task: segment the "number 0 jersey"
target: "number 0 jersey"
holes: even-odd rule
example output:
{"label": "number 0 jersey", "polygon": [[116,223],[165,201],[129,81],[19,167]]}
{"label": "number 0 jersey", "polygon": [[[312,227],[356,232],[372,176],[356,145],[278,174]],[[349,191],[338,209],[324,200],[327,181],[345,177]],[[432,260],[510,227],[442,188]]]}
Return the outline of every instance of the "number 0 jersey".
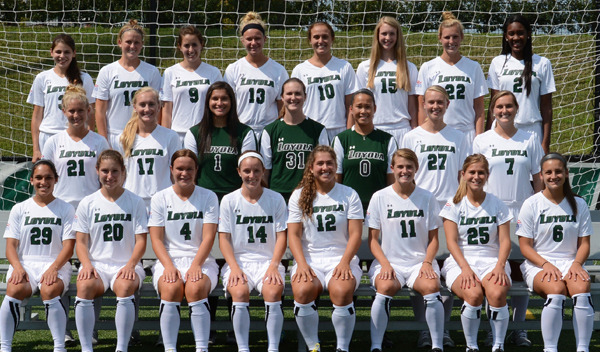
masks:
{"label": "number 0 jersey", "polygon": [[23,262],[24,260],[47,261],[53,262],[56,258],[62,249],[62,241],[76,238],[72,226],[75,211],[71,205],[57,198],[47,205],[42,207],[37,204],[32,198],[28,199],[15,205],[11,210],[4,234],[4,238],[11,238],[19,241],[18,250],[19,261]]}
{"label": "number 0 jersey", "polygon": [[108,263],[115,265],[125,265],[130,258],[133,252],[135,244],[135,234],[147,234],[147,211],[143,199],[131,192],[125,189],[122,195],[114,202],[107,200],[99,190],[83,199],[78,206],[73,227],[74,231],[90,235],[88,247],[90,259],[93,263],[97,262]]}
{"label": "number 0 jersey", "polygon": [[566,197],[558,204],[554,204],[544,196],[542,192],[538,192],[524,201],[517,224],[516,235],[533,239],[533,247],[544,259],[563,260],[574,260],[576,255],[578,238],[589,236],[593,234],[589,208],[583,198],[575,197],[577,208],[577,216],[574,216]]}
{"label": "number 0 jersey", "polygon": [[171,258],[184,257],[195,257],[203,239],[203,227],[204,223],[218,224],[219,212],[219,206],[217,197],[212,191],[196,186],[191,196],[185,201],[178,196],[172,186],[155,194],[152,198],[148,226],[164,227],[164,245]]}
{"label": "number 0 jersey", "polygon": [[374,194],[369,204],[365,221],[366,225],[370,228],[380,230],[381,247],[385,256],[391,264],[408,267],[422,262],[425,258],[429,241],[429,231],[439,228],[442,224],[439,214],[438,202],[432,193],[417,186],[407,200],[399,196],[390,185]]}

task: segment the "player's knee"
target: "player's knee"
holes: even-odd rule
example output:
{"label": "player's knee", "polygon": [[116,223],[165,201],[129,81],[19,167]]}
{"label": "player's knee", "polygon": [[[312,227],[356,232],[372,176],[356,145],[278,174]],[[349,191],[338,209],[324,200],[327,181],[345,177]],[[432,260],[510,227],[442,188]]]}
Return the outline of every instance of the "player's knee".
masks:
{"label": "player's knee", "polygon": [[388,296],[392,296],[396,295],[397,291],[399,291],[401,287],[398,281],[396,280],[376,280],[375,284],[376,290],[379,293]]}
{"label": "player's knee", "polygon": [[482,304],[483,302],[484,295],[480,285],[476,287],[472,287],[463,291],[463,300],[473,306],[478,306]]}
{"label": "player's knee", "polygon": [[267,284],[265,283],[262,288],[262,294],[265,301],[269,302],[273,302],[280,301],[283,293],[283,290],[284,286],[282,285]]}
{"label": "player's knee", "polygon": [[497,307],[506,305],[506,301],[507,297],[506,291],[501,287],[494,287],[494,288],[486,290],[485,295],[490,305]]}
{"label": "player's knee", "polygon": [[294,300],[302,304],[305,304],[314,301],[318,297],[319,293],[318,287],[312,282],[300,282],[302,283],[293,282],[292,285]]}
{"label": "player's knee", "polygon": [[173,283],[163,282],[159,283],[159,292],[162,299],[175,302],[183,300],[183,283],[179,280]]}
{"label": "player's knee", "polygon": [[240,285],[236,286],[232,286],[227,288],[228,293],[231,297],[234,302],[248,302],[249,300],[249,290],[247,285]]}

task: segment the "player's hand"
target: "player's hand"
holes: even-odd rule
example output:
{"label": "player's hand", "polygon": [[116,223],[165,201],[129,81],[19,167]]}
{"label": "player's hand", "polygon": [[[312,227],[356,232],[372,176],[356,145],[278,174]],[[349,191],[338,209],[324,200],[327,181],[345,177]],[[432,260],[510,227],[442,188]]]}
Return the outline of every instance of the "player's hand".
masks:
{"label": "player's hand", "polygon": [[420,278],[433,279],[437,279],[438,275],[437,274],[433,268],[432,264],[423,262],[422,267],[421,265],[419,276]]}
{"label": "player's hand", "polygon": [[306,265],[298,265],[297,269],[294,275],[291,280],[292,282],[297,281],[298,283],[303,282],[311,281],[311,283],[316,276],[316,275],[312,268],[310,266]]}
{"label": "player's hand", "polygon": [[462,269],[462,273],[459,277],[461,284],[460,288],[464,289],[468,289],[472,287],[476,287],[478,281],[480,284],[480,280],[477,276],[469,266],[465,267],[467,268]]}
{"label": "player's hand", "polygon": [[552,280],[557,281],[562,279],[562,272],[555,266],[549,262],[546,262],[542,267],[542,276],[541,281],[543,282],[546,278],[548,282],[551,282]]}
{"label": "player's hand", "polygon": [[505,268],[501,265],[496,265],[492,271],[491,272],[487,280],[501,286],[509,286],[510,284],[510,280],[507,274],[506,273]]}
{"label": "player's hand", "polygon": [[192,282],[196,282],[202,279],[203,279],[202,265],[191,265],[186,274],[186,278]]}
{"label": "player's hand", "polygon": [[17,268],[13,267],[13,271],[9,280],[7,282],[15,285],[20,284],[25,282],[29,282],[28,274],[27,273],[24,268]]}
{"label": "player's hand", "polygon": [[262,281],[266,284],[279,285],[283,285],[283,279],[280,274],[278,269],[278,265],[271,264],[268,268]]}
{"label": "player's hand", "polygon": [[125,266],[121,268],[118,272],[116,277],[118,280],[119,276],[125,280],[130,280],[132,281],[136,279],[135,266],[129,265],[125,265]]}
{"label": "player's hand", "polygon": [[395,271],[392,266],[388,264],[389,265],[382,265],[379,273],[378,276],[380,280],[395,280],[396,278]]}
{"label": "player's hand", "polygon": [[332,274],[332,278],[344,280],[349,280],[354,278],[349,264],[340,262],[334,269],[334,270]]}
{"label": "player's hand", "polygon": [[165,267],[163,273],[162,277],[164,282],[170,283],[174,283],[181,279],[181,274],[178,269],[174,266],[172,265],[168,267]]}
{"label": "player's hand", "polygon": [[47,284],[45,285],[49,286],[53,284],[57,281],[58,277],[58,270],[54,267],[52,266],[46,270],[42,275],[40,281],[40,283]]}
{"label": "player's hand", "polygon": [[237,268],[238,269],[231,269],[231,266],[230,268],[230,273],[228,281],[228,286],[235,286],[244,284],[248,281],[246,276],[241,269]]}
{"label": "player's hand", "polygon": [[32,163],[34,163],[40,160],[42,156],[41,151],[33,151],[32,158]]}
{"label": "player's hand", "polygon": [[[591,279],[589,274],[582,266],[579,262],[574,261],[570,268],[569,269],[567,275],[568,278],[574,280],[572,281],[577,281],[577,276],[585,282],[590,280]],[[544,265],[547,266],[548,264]]]}
{"label": "player's hand", "polygon": [[94,267],[90,265],[91,266],[86,266],[82,265],[78,274],[77,279],[78,281],[83,280],[95,279],[99,278],[99,276]]}

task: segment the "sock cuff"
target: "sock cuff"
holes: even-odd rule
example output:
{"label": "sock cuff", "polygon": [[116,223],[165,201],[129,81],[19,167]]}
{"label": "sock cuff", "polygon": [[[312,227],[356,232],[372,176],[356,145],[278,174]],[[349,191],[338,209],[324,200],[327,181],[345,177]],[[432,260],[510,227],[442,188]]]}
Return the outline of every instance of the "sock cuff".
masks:
{"label": "sock cuff", "polygon": [[50,305],[55,304],[60,304],[60,296],[57,296],[53,298],[48,300],[43,300],[43,303],[46,304]]}
{"label": "sock cuff", "polygon": [[333,314],[339,316],[349,316],[354,315],[355,311],[354,310],[354,305],[355,304],[351,303],[350,304],[343,306],[333,305],[334,309]]}
{"label": "sock cuff", "polygon": [[232,305],[235,306],[243,307],[247,307],[249,306],[249,302],[233,302]]}
{"label": "sock cuff", "polygon": [[561,294],[548,294],[547,297],[547,299],[551,299],[566,300],[566,296]]}
{"label": "sock cuff", "polygon": [[135,296],[133,295],[126,297],[116,297],[117,301],[129,300],[133,301],[135,300]]}
{"label": "sock cuff", "polygon": [[376,298],[378,297],[386,299],[393,299],[393,297],[391,296],[385,295],[377,292],[375,296],[376,296]]}
{"label": "sock cuff", "polygon": [[508,305],[506,305],[502,307],[494,307],[490,305],[489,308],[489,319],[494,320],[504,320],[509,319],[510,315],[508,307]]}
{"label": "sock cuff", "polygon": [[581,293],[570,296],[573,298],[582,297],[591,297],[591,293],[587,292],[589,293]]}
{"label": "sock cuff", "polygon": [[439,291],[434,293],[428,294],[423,296],[423,299],[426,301],[434,301],[440,299],[441,299],[441,295]]}
{"label": "sock cuff", "polygon": [[315,306],[315,302],[313,301],[310,302],[305,304],[302,304],[294,300],[294,303],[295,307],[302,308],[306,307],[310,307]]}
{"label": "sock cuff", "polygon": [[317,311],[317,307],[314,301],[310,302],[306,304],[301,304],[296,301],[294,301],[294,315],[302,317],[303,316],[309,316],[313,314],[318,314]]}
{"label": "sock cuff", "polygon": [[8,300],[9,302],[18,303],[16,304],[21,304],[22,302],[22,300],[19,300],[13,297],[6,295],[4,299]]}
{"label": "sock cuff", "polygon": [[83,305],[81,306],[93,305],[94,300],[84,299],[76,296],[75,301],[78,304]]}
{"label": "sock cuff", "polygon": [[471,305],[466,302],[464,302],[462,307],[461,310],[461,314],[465,317],[471,319],[479,319],[481,316],[481,311],[482,305],[480,305],[476,307]]}
{"label": "sock cuff", "polygon": [[268,302],[266,301],[264,302],[265,306],[281,306],[282,302],[280,301],[272,302]]}
{"label": "sock cuff", "polygon": [[[176,302],[170,301],[161,300],[160,303],[162,305],[179,306],[182,304],[180,302]],[[191,303],[188,304],[191,305]]]}

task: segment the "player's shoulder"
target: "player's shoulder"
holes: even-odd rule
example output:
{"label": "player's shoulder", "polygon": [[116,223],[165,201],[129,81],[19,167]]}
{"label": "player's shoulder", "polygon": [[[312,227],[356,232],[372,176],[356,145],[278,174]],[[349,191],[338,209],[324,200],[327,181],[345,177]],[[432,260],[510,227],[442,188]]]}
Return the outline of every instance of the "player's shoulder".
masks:
{"label": "player's shoulder", "polygon": [[65,215],[72,214],[74,211],[74,206],[69,203],[59,198],[55,198],[51,203],[47,205],[51,210],[59,212],[64,216]]}
{"label": "player's shoulder", "polygon": [[205,201],[214,200],[218,201],[216,194],[211,190],[200,186],[196,185],[192,194],[192,197],[205,200]]}
{"label": "player's shoulder", "polygon": [[[435,197],[435,195],[430,191],[421,187],[417,186],[416,186],[411,196],[412,197],[420,198],[428,200]],[[393,186],[388,186],[391,187]]]}
{"label": "player's shoulder", "polygon": [[248,133],[253,132],[252,128],[249,126],[240,122],[237,129],[239,138],[240,137],[245,138]]}
{"label": "player's shoulder", "polygon": [[368,72],[368,71],[370,67],[370,59],[366,59],[368,60],[363,61],[358,65],[357,70],[364,70]]}
{"label": "player's shoulder", "polygon": [[334,187],[328,194],[331,198],[336,198],[351,199],[355,197],[358,197],[358,193],[351,187],[337,182],[336,183]]}
{"label": "player's shoulder", "polygon": [[389,142],[392,138],[394,138],[391,134],[383,130],[376,128],[375,128],[372,133],[374,133],[374,135],[372,135],[378,139],[380,139],[385,142]]}

